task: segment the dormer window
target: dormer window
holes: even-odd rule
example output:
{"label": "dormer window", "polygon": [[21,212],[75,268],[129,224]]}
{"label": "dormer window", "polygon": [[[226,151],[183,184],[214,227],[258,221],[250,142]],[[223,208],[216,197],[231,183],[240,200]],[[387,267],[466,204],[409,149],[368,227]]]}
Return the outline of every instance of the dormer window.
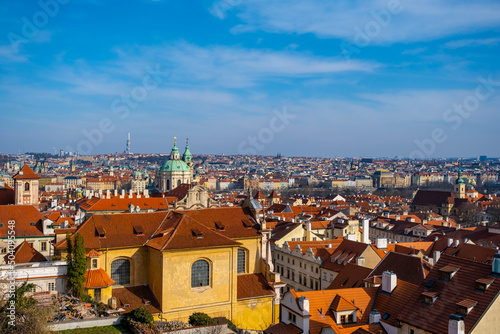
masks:
{"label": "dormer window", "polygon": [[475,289],[478,291],[485,292],[494,281],[494,279],[484,278],[482,279],[477,279],[475,282]]}
{"label": "dormer window", "polygon": [[423,303],[429,305],[429,306],[433,304],[437,299],[439,295],[437,292],[424,292],[421,294],[423,301]]}
{"label": "dormer window", "polygon": [[222,222],[218,221],[215,222],[216,228],[218,230],[225,230],[225,227]]}
{"label": "dormer window", "polygon": [[439,268],[439,278],[440,280],[445,282],[449,282],[456,273],[461,268],[448,265],[444,267],[443,266],[440,270]]}
{"label": "dormer window", "polygon": [[138,225],[134,226],[133,225],[134,234],[136,234],[138,236],[143,236],[144,234],[144,230],[142,226]]}
{"label": "dormer window", "polygon": [[202,232],[200,230],[196,229],[192,229],[192,231],[193,235],[197,237],[199,239],[203,237]]}
{"label": "dormer window", "polygon": [[473,308],[477,305],[477,301],[476,301],[469,299],[465,299],[460,302],[456,304],[457,308],[457,314],[459,314],[463,316],[467,316]]}
{"label": "dormer window", "polygon": [[92,259],[92,269],[97,269],[98,265],[98,260],[96,259]]}
{"label": "dormer window", "polygon": [[105,238],[105,229],[101,226],[96,226],[96,230],[99,237],[100,238]]}

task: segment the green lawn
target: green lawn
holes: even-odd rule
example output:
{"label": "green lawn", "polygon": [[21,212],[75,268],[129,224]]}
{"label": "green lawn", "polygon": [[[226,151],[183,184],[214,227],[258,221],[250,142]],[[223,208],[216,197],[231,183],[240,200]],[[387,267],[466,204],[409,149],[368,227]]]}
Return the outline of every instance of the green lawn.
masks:
{"label": "green lawn", "polygon": [[115,326],[95,327],[92,328],[82,329],[67,330],[58,332],[58,333],[63,334],[113,334],[126,333],[130,333],[126,328],[119,325]]}

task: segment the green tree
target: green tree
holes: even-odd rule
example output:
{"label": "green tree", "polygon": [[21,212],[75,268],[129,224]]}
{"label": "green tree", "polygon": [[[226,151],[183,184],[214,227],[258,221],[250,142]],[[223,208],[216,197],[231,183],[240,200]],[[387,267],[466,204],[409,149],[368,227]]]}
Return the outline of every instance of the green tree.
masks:
{"label": "green tree", "polygon": [[84,244],[84,240],[83,236],[79,233],[77,233],[74,239],[74,242],[72,242],[70,237],[67,236],[67,248],[68,252],[67,261],[67,276],[68,286],[71,290],[74,296],[79,297],[83,296],[85,280],[85,274],[87,265],[86,261]]}
{"label": "green tree", "polygon": [[154,323],[154,319],[152,315],[146,307],[142,306],[136,308],[129,313],[129,317],[131,318],[135,321],[139,322],[143,324],[152,324]]}

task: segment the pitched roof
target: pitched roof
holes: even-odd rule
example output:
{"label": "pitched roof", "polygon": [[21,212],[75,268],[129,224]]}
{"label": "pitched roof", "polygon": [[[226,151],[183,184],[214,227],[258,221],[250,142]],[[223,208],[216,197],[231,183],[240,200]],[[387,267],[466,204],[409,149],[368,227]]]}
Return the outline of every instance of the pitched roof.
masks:
{"label": "pitched roof", "polygon": [[[443,254],[440,259],[423,282],[419,286],[400,314],[398,318],[400,320],[428,331],[447,333],[449,316],[457,313],[457,304],[466,299],[471,299],[477,301],[477,304],[464,319],[466,334],[470,331],[474,325],[478,322],[490,305],[496,298],[500,290],[500,278],[492,276],[492,266],[458,257],[454,257]],[[459,269],[448,282],[440,280],[440,270],[453,267]],[[493,282],[485,292],[479,293],[476,290],[476,279],[488,279]],[[437,299],[430,305],[422,303],[421,295],[424,293],[438,293]]]}
{"label": "pitched roof", "polygon": [[125,309],[125,312],[129,312],[134,309],[143,306],[148,309],[151,314],[155,314],[162,313],[161,307],[155,295],[148,285],[142,285],[138,286],[134,286],[121,288],[116,288],[112,289],[112,296],[117,298],[117,307]]}
{"label": "pitched roof", "polygon": [[354,288],[359,287],[363,284],[364,280],[368,277],[372,270],[372,269],[360,266],[356,264],[348,263],[343,267],[335,278],[327,288],[328,289],[339,289]]}
{"label": "pitched roof", "polygon": [[158,210],[163,209],[165,210],[169,208],[168,203],[169,198],[157,197],[145,197],[137,198],[137,196],[120,198],[119,196],[111,196],[111,198],[105,198],[93,197],[79,202],[79,208],[85,211],[116,211],[123,212],[129,210],[129,206],[131,203],[135,207],[140,207],[141,210]]}
{"label": "pitched roof", "polygon": [[35,173],[33,171],[28,165],[24,165],[19,172],[18,172],[11,178],[16,179],[40,179],[40,177]]}
{"label": "pitched roof", "polygon": [[333,271],[338,272],[344,267],[344,263],[348,263],[357,259],[370,245],[350,240],[344,239],[340,245],[336,248],[335,252],[333,252],[328,260],[324,261],[320,268],[322,268]]}
{"label": "pitched roof", "polygon": [[417,285],[398,279],[396,288],[389,294],[381,291],[377,296],[374,308],[380,313],[382,317],[381,321],[395,327],[399,327],[398,325],[397,318],[399,314],[406,304],[414,294],[418,287]]}
{"label": "pitched roof", "polygon": [[333,300],[330,306],[330,309],[336,312],[339,312],[353,310],[357,310],[358,308],[348,301],[343,297],[337,294]]}
{"label": "pitched roof", "polygon": [[166,194],[167,197],[176,197],[178,201],[181,200],[186,197],[187,194],[189,190],[193,186],[190,184],[185,184],[185,183],[178,186],[174,189],[173,189]]}
{"label": "pitched roof", "polygon": [[426,275],[423,264],[423,259],[419,257],[392,252],[389,252],[379,263],[368,276],[369,277],[382,275],[384,271],[390,271],[396,274],[398,279],[417,285],[418,285],[425,279]]}
{"label": "pitched roof", "polygon": [[452,192],[448,191],[442,191],[422,190],[418,190],[411,204],[412,205],[433,205],[440,206],[443,204],[453,204],[454,202],[455,196]]}
{"label": "pitched roof", "polygon": [[[47,261],[44,255],[43,255],[31,246],[27,241],[24,241],[14,249],[15,263],[41,262]],[[8,263],[9,254],[4,256],[5,262]]]}
{"label": "pitched roof", "polygon": [[101,268],[98,269],[88,270],[85,273],[85,288],[89,289],[90,288],[101,288],[110,286],[115,283],[115,281],[111,279],[107,273]]}
{"label": "pitched roof", "polygon": [[280,240],[293,231],[297,228],[302,228],[302,224],[301,223],[281,222],[279,222],[272,231],[272,233],[270,239],[276,241]]}
{"label": "pitched roof", "polygon": [[237,276],[237,300],[241,299],[254,298],[268,296],[274,296],[274,290],[269,284],[265,278],[261,273],[257,273],[253,274],[246,274]]}
{"label": "pitched roof", "polygon": [[42,236],[42,225],[40,219],[42,215],[34,206],[28,205],[7,205],[3,206],[0,206],[0,223],[4,224],[0,228],[0,237],[4,238],[8,237],[9,226],[8,221],[15,221],[14,229],[15,229],[17,238],[22,237]]}
{"label": "pitched roof", "polygon": [[281,322],[277,324],[269,327],[268,329],[264,330],[264,334],[299,334],[303,333],[302,330],[291,323],[287,324]]}
{"label": "pitched roof", "polygon": [[5,184],[4,188],[0,188],[0,205],[11,205],[15,204],[15,193],[14,189],[6,185]]}

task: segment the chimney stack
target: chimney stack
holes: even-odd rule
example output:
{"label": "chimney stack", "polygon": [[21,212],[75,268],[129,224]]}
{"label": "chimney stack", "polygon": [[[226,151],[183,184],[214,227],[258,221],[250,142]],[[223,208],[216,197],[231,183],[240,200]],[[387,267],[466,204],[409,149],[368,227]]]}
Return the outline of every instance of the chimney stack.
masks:
{"label": "chimney stack", "polygon": [[389,293],[389,294],[393,292],[397,285],[397,275],[392,272],[388,271],[384,271],[382,275],[382,291]]}
{"label": "chimney stack", "polygon": [[387,249],[387,239],[385,238],[377,238],[375,243],[376,247],[380,250],[381,249]]}
{"label": "chimney stack", "polygon": [[494,253],[494,258],[492,264],[492,270],[493,274],[500,275],[500,253],[496,253],[495,255]]}
{"label": "chimney stack", "polygon": [[368,219],[364,219],[362,222],[363,230],[363,243],[368,244],[370,244],[369,233],[369,221]]}
{"label": "chimney stack", "polygon": [[449,318],[448,334],[465,334],[465,325],[463,320],[461,316],[456,314],[452,314]]}
{"label": "chimney stack", "polygon": [[453,243],[453,239],[452,238],[448,238],[447,241],[447,247],[451,247]]}

